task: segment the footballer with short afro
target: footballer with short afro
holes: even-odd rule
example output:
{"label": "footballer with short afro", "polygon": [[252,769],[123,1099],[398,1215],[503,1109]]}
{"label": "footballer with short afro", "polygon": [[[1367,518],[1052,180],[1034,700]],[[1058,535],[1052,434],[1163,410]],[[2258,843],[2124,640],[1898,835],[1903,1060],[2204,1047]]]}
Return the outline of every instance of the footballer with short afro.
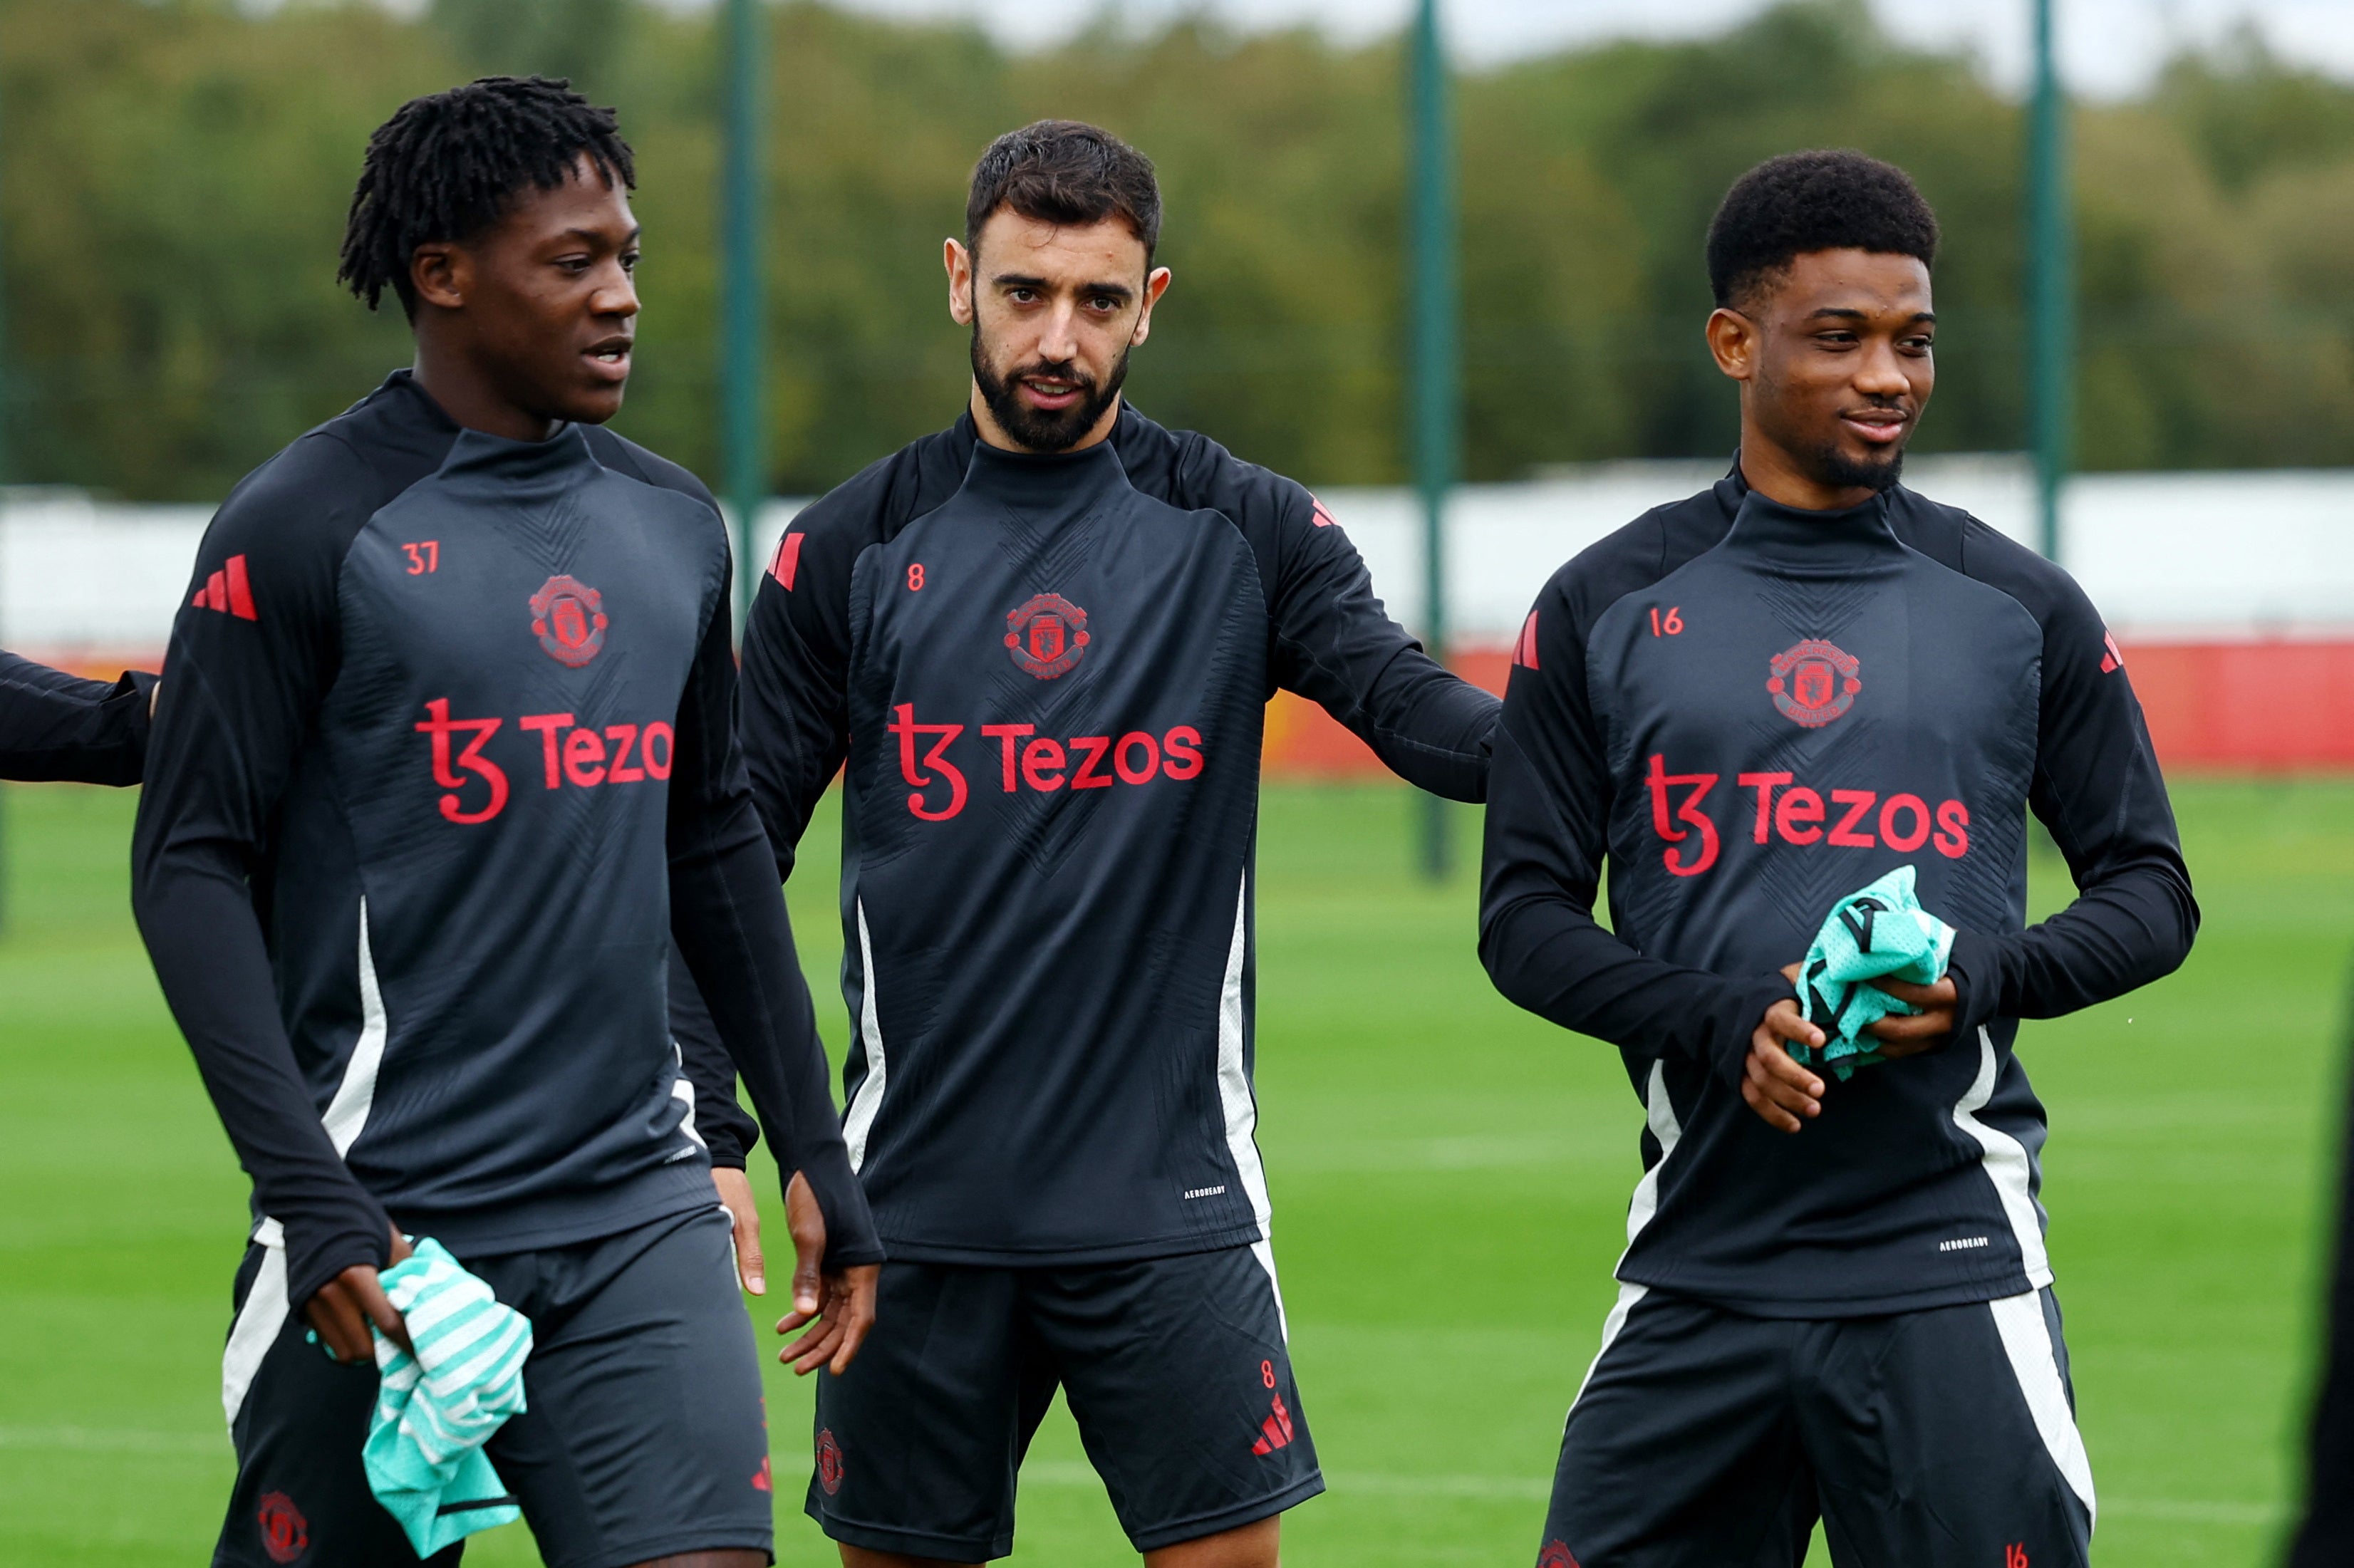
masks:
{"label": "footballer with short afro", "polygon": [[1725,195],[1710,226],[1705,262],[1715,305],[1737,308],[1804,253],[1844,249],[1911,257],[1933,269],[1940,235],[1936,217],[1907,174],[1893,164],[1848,150],[1811,150],[1784,154],[1763,162],[1740,177]]}
{"label": "footballer with short afro", "polygon": [[[1617,1044],[1639,1103],[1645,1160],[1599,1351],[1570,1403],[1536,1563],[1797,1568],[1819,1520],[1839,1563],[2088,1565],[2095,1493],[2075,1413],[2044,1220],[2046,1117],[2023,1064],[2026,1024],[2111,1001],[2176,969],[2194,941],[2200,915],[2148,731],[2098,609],[2057,564],[1900,481],[1903,452],[1935,387],[1936,217],[1903,170],[1853,151],[1803,151],[1766,160],[1731,185],[1706,238],[1710,354],[1739,392],[1740,443],[1731,471],[1700,493],[1655,508],[1578,553],[1540,590],[1515,647],[1487,795],[1479,951],[1500,991],[1568,1033]],[[2066,848],[2076,899],[2031,928],[2026,924],[2030,819]]]}

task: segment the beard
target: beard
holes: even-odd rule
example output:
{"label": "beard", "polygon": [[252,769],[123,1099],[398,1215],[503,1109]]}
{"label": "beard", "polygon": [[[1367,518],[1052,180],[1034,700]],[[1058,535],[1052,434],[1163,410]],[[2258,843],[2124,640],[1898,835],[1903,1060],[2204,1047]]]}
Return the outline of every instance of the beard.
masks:
{"label": "beard", "polygon": [[[1119,396],[1128,372],[1129,351],[1125,349],[1104,382],[1098,385],[1072,361],[1034,363],[1002,377],[989,363],[977,321],[973,331],[970,355],[973,377],[990,411],[1002,429],[1025,450],[1045,453],[1066,452],[1090,431]],[[1041,377],[1068,382],[1079,389],[1080,397],[1067,408],[1055,410],[1039,409],[1025,403],[1019,395],[1018,383],[1023,377]]]}
{"label": "beard", "polygon": [[1834,444],[1826,443],[1808,454],[1811,477],[1828,488],[1861,488],[1879,495],[1895,485],[1901,478],[1905,452],[1901,444],[1876,460],[1851,458]]}

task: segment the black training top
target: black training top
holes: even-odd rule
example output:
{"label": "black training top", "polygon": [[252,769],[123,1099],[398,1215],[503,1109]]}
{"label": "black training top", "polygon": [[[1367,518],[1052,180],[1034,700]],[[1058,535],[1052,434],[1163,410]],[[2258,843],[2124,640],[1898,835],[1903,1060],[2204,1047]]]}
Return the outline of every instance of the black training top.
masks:
{"label": "black training top", "polygon": [[149,728],[149,702],[155,677],[145,673],[127,672],[113,683],[79,678],[0,649],[0,779],[26,781],[69,781],[121,786],[135,784],[141,780]]}
{"label": "black training top", "polygon": [[385,1261],[387,1216],[466,1256],[586,1240],[716,1201],[665,1022],[665,975],[673,929],[694,961],[786,1166],[807,1171],[827,1216],[835,1263],[877,1261],[870,1218],[848,1167],[774,872],[733,736],[726,532],[705,491],[686,472],[602,429],[574,426],[535,444],[461,429],[403,372],[344,415],[304,436],[239,483],[210,525],[173,638],[133,849],[133,906],[164,991],[255,1189],[256,1213],[281,1223],[293,1303],[346,1266]]}
{"label": "black training top", "polygon": [[1254,1139],[1251,887],[1264,705],[1278,686],[1320,701],[1408,779],[1456,800],[1481,799],[1497,702],[1438,667],[1383,610],[1358,552],[1304,488],[1129,410],[1106,443],[1068,455],[1023,456],[981,444],[969,418],[873,466],[801,514],[779,544],[746,632],[743,723],[757,796],[784,870],[817,799],[847,757],[842,893],[852,1044],[846,1133],[892,1257],[995,1265],[1132,1259],[1262,1241],[1268,1204]]}
{"label": "black training top", "polygon": [[[2048,1283],[2037,1165],[2046,1120],[2011,1048],[2020,1018],[2056,1016],[2121,994],[2171,971],[2188,953],[2199,919],[2163,782],[2122,662],[2092,605],[2066,573],[1964,514],[1901,488],[1844,513],[1797,512],[1745,489],[1736,472],[1705,493],[1649,514],[1571,560],[1540,594],[1515,652],[1490,796],[1481,912],[1481,956],[1504,995],[1559,1024],[1618,1044],[1649,1118],[1621,1278],[1770,1316],[1866,1315],[1999,1298]],[[1822,1115],[1794,1136],[1770,1129],[1737,1092],[1751,1036],[1835,900],[1909,863],[1923,906],[1959,929],[1950,965],[1961,997],[1955,1037],[1940,1049],[1827,1082]],[[2066,911],[2026,929],[2027,811],[2051,830],[2081,893]],[[1607,859],[1611,929],[1591,912]]]}

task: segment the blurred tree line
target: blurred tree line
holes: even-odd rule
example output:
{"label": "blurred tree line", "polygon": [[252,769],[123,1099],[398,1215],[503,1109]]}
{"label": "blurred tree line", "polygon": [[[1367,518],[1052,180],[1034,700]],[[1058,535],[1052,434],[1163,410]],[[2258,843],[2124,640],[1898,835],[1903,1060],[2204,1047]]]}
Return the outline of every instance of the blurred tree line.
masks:
{"label": "blurred tree line", "polygon": [[[622,429],[707,474],[716,471],[716,46],[709,15],[627,0],[438,0],[412,17],[360,3],[240,9],[222,0],[8,0],[0,13],[0,180],[11,476],[152,498],[211,499],[294,433],[349,403],[407,355],[397,312],[371,317],[332,281],[344,211],[367,132],[406,97],[492,70],[563,73],[621,113],[641,157],[642,345]],[[1011,54],[968,26],[885,22],[794,2],[770,15],[771,473],[779,492],[813,492],[955,415],[966,377],[963,337],[946,317],[938,241],[958,229],[970,161],[995,132],[1050,112],[1106,122],[1157,160],[1168,201],[1162,255],[1178,277],[1129,384],[1140,407],[1314,482],[1377,482],[1402,478],[1400,54],[1393,44],[1343,48],[1309,32],[1239,37],[1194,23],[1140,37],[1107,26],[1046,53]],[[1759,157],[1803,145],[1858,145],[1912,169],[1943,217],[1941,385],[1923,448],[2000,450],[2022,442],[2020,113],[1967,58],[1902,48],[1877,31],[1861,0],[1799,0],[1714,39],[1586,48],[1466,76],[1461,84],[1468,471],[1510,479],[1548,463],[1729,451],[1734,400],[1705,358],[1701,236],[1725,184]],[[2105,469],[2354,463],[2354,86],[2285,68],[2250,38],[2213,57],[2179,58],[2142,101],[2081,108],[2074,131],[2083,288],[2081,460]]]}

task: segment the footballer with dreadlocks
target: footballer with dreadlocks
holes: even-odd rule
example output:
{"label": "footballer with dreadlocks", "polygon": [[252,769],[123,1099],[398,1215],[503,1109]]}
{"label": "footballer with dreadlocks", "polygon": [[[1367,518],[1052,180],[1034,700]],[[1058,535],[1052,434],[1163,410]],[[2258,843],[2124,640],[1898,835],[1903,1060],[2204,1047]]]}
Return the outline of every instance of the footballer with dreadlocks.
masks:
{"label": "footballer with dreadlocks", "polygon": [[[2091,1007],[2168,974],[2187,956],[2199,919],[2163,781],[2119,652],[2086,596],[2059,567],[1898,482],[1903,450],[1933,389],[1935,216],[1902,170],[1852,152],[1803,152],[1766,161],[1733,185],[1707,237],[1714,362],[1739,387],[1741,443],[1733,471],[1706,493],[1649,513],[1570,561],[1540,593],[1514,654],[1490,789],[1481,906],[1481,958],[1505,996],[1565,1028],[1617,1044],[1648,1118],[1617,1303],[1566,1424],[1539,1563],[1545,1568],[1799,1563],[1819,1516],[1836,1563],[2068,1568],[2086,1562],[2095,1494],[2075,1420],[2039,1195],[2045,1118],[2014,1048],[2020,1022]],[[1793,998],[1800,960],[1835,901],[1909,865],[1922,907],[1955,928],[1946,976],[1931,986],[1882,982],[1908,1012],[1871,1025],[1877,1060],[1839,1083],[1790,1054],[1826,1044]],[[2047,826],[2080,891],[2064,911],[2026,926],[2028,817]],[[1612,920],[1593,916],[1606,862]]]}
{"label": "footballer with dreadlocks", "polygon": [[164,990],[253,1188],[253,1234],[238,1277],[222,1387],[239,1467],[215,1563],[414,1564],[418,1554],[363,1475],[362,1446],[376,1390],[375,1336],[404,1340],[377,1271],[430,1236],[532,1323],[526,1402],[487,1446],[504,1495],[443,1497],[442,1517],[516,1504],[554,1568],[746,1568],[769,1561],[773,1504],[756,1350],[730,1266],[729,1234],[664,1015],[673,933],[779,1154],[801,1262],[783,1330],[813,1325],[785,1354],[801,1370],[845,1368],[869,1324],[880,1246],[846,1155],[774,870],[733,732],[727,535],[706,491],[684,471],[600,428],[621,406],[637,309],[631,157],[612,116],[553,80],[493,78],[408,102],[373,136],[351,210],[340,275],[371,307],[390,290],[413,327],[415,364],[249,475],[212,521],[173,634],[134,839],[134,910]]}

